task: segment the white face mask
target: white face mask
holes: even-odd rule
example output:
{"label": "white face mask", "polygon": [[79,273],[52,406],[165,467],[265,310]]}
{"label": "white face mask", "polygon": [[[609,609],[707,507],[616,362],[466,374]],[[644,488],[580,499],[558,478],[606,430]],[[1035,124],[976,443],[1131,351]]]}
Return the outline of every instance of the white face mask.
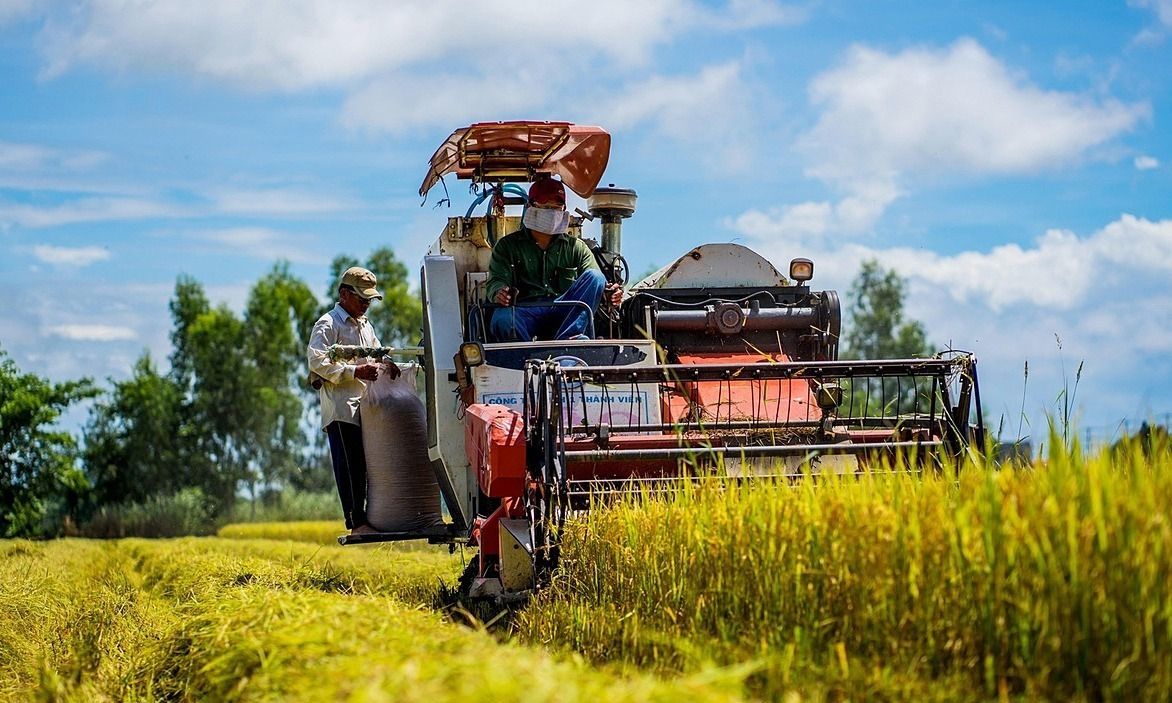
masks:
{"label": "white face mask", "polygon": [[568,230],[569,214],[566,210],[530,207],[524,212],[523,224],[528,229],[553,235],[563,234]]}

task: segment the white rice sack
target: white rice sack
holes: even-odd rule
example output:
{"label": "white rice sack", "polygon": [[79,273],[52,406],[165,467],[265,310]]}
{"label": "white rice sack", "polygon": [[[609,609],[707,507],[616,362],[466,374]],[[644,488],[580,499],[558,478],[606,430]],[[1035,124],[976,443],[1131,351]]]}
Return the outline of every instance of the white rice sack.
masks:
{"label": "white rice sack", "polygon": [[391,380],[388,374],[381,372],[377,380],[368,383],[361,407],[361,423],[367,466],[367,515],[370,526],[382,532],[414,531],[442,523],[438,484],[428,458],[425,409],[416,392],[416,364],[399,364],[403,374],[397,379]]}

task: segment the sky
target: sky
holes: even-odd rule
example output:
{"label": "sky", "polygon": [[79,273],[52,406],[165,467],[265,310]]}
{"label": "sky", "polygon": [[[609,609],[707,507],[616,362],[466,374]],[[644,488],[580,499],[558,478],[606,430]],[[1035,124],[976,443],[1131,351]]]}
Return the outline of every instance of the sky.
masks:
{"label": "sky", "polygon": [[[60,381],[88,375],[106,385],[125,378],[145,350],[164,367],[170,350],[168,300],[180,274],[200,280],[213,300],[241,310],[251,285],[280,259],[324,296],[331,258],[390,245],[413,271],[446,220],[471,204],[467,183],[448,179],[452,207],[416,195],[429,156],[452,130],[478,120],[543,119],[601,125],[613,135],[611,159],[603,181],[638,191],[638,213],[624,225],[623,250],[636,274],[669,263],[702,242],[736,242],[767,256],[781,270],[797,255],[815,260],[814,287],[847,291],[862,261],[872,257],[907,279],[906,313],[924,324],[934,345],[976,352],[988,422],[1008,437],[1045,438],[1047,420],[1069,409],[1081,432],[1100,442],[1172,410],[1172,0],[1073,2],[809,2],[662,0],[511,0],[508,4],[422,1],[232,0],[0,0],[0,345],[22,369]],[[75,428],[85,422],[83,407],[65,418]]]}

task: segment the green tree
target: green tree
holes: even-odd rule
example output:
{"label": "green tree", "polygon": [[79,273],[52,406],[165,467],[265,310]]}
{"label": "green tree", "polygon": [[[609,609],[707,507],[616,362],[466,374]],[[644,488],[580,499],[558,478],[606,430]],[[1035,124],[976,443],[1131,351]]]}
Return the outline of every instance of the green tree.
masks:
{"label": "green tree", "polygon": [[177,280],[174,296],[169,304],[173,325],[171,334],[172,352],[170,357],[171,375],[185,393],[190,391],[194,373],[190,351],[188,347],[188,332],[190,328],[200,316],[208,312],[211,308],[202,285],[192,277],[182,274]]}
{"label": "green tree", "polygon": [[77,401],[94,397],[97,393],[89,379],[55,383],[34,374],[21,373],[15,363],[0,348],[0,536],[32,536],[45,532],[44,517],[54,503],[64,504],[66,514],[74,512],[80,495],[88,485],[76,464],[76,443],[71,435],[52,427],[64,410]]}
{"label": "green tree", "polygon": [[882,268],[878,262],[872,259],[864,262],[849,291],[850,313],[850,324],[846,338],[844,358],[853,359],[914,358],[930,356],[932,352],[922,323],[904,319],[905,281],[895,271]]}
{"label": "green tree", "polygon": [[186,403],[187,437],[193,442],[188,446],[195,451],[189,460],[189,470],[208,496],[213,498],[221,512],[233,506],[237,486],[242,482],[255,481],[256,436],[258,423],[254,403],[258,371],[246,353],[248,338],[244,323],[226,306],[221,305],[198,316],[188,327],[185,342],[190,357],[193,378],[191,394]]}
{"label": "green tree", "polygon": [[420,338],[422,322],[422,309],[419,297],[409,289],[408,271],[405,265],[397,259],[392,249],[384,246],[372,251],[365,262],[359,262],[356,258],[341,254],[332,261],[330,269],[330,286],[326,291],[324,311],[332,308],[338,297],[337,290],[343,273],[351,266],[363,266],[376,274],[379,289],[384,295],[383,300],[371,306],[367,314],[382,344],[390,346],[405,346],[417,344]]}
{"label": "green tree", "polygon": [[286,263],[278,263],[251,288],[243,319],[225,306],[211,307],[201,283],[187,276],[179,277],[170,306],[173,324],[170,375],[160,375],[147,356],[140,359],[130,380],[115,385],[109,399],[95,407],[87,428],[86,467],[96,486],[95,497],[98,504],[138,502],[196,487],[213,502],[218,513],[232,509],[240,486],[247,486],[255,499],[263,489],[279,488],[294,481],[314,459],[305,437],[305,409],[298,388],[304,377],[304,349],[319,304],[306,284],[292,275]]}
{"label": "green tree", "polygon": [[288,264],[281,262],[252,287],[246,308],[244,321],[248,340],[246,351],[256,370],[255,409],[257,462],[260,482],[266,489],[291,483],[303,483],[305,467],[325,471],[308,446],[304,428],[308,419],[302,401],[306,394],[297,392],[305,386],[305,351],[310,331],[318,313],[318,302],[307,285],[290,273]]}
{"label": "green tree", "polygon": [[[864,261],[848,293],[849,319],[842,359],[859,359],[923,358],[932,356],[933,352],[922,323],[904,318],[905,282],[894,270],[884,268],[874,259]],[[917,406],[917,396],[931,391],[916,388],[911,378],[855,381],[851,386],[850,408],[853,415],[890,415],[914,410]],[[921,396],[920,405],[926,406]]]}
{"label": "green tree", "polygon": [[97,505],[134,502],[141,503],[152,497],[171,494],[190,484],[190,477],[186,471],[181,443],[183,392],[174,380],[158,372],[148,353],[144,353],[135,364],[131,378],[122,382],[115,382],[110,393],[92,407],[85,431],[86,443],[83,454],[86,473],[93,487],[92,501]]}

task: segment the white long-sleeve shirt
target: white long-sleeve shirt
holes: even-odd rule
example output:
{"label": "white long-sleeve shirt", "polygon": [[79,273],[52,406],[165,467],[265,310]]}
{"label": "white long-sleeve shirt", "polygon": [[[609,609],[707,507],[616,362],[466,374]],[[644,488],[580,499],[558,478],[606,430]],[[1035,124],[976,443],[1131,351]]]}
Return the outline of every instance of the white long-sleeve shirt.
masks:
{"label": "white long-sleeve shirt", "polygon": [[366,383],[354,376],[357,365],[374,362],[370,359],[357,359],[351,362],[331,361],[328,352],[330,345],[337,344],[367,346],[382,346],[365,314],[356,320],[339,304],[318,319],[313,328],[307,350],[309,369],[324,380],[319,391],[323,428],[336,421],[360,424],[360,404],[365,391]]}

